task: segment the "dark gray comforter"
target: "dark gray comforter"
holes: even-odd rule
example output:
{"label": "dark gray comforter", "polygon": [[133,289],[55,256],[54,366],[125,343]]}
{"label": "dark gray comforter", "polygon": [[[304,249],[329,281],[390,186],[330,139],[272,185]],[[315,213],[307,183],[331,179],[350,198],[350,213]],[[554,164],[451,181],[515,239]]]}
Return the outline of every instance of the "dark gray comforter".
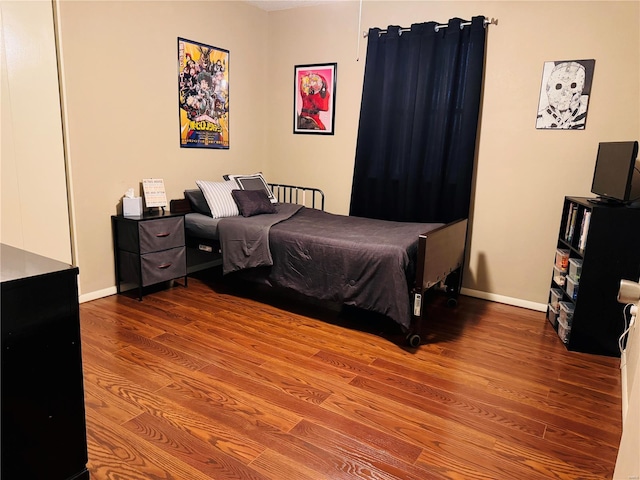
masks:
{"label": "dark gray comforter", "polygon": [[295,204],[280,204],[276,206],[277,213],[272,214],[265,214],[248,217],[237,216],[220,219],[218,223],[218,234],[222,251],[223,273],[227,274],[239,270],[256,267],[273,265],[272,255],[269,246],[269,231],[273,225],[288,219],[303,207]]}
{"label": "dark gray comforter", "polygon": [[435,229],[443,224],[403,223],[338,215],[290,204],[279,204],[277,213],[246,218],[236,217],[221,220],[218,225],[223,256],[223,271],[226,273],[245,268],[268,266],[268,283],[287,288],[314,298],[333,301],[355,306],[386,315],[404,327],[409,328],[411,319],[410,291],[413,281],[419,235]]}

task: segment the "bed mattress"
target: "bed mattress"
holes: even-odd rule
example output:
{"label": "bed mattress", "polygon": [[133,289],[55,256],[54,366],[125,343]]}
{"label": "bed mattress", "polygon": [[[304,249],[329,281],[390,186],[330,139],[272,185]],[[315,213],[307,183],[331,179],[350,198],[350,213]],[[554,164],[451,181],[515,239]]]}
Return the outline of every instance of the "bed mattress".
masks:
{"label": "bed mattress", "polygon": [[203,239],[218,241],[219,237],[218,224],[221,219],[215,218],[199,213],[189,213],[185,215],[185,229],[188,236]]}

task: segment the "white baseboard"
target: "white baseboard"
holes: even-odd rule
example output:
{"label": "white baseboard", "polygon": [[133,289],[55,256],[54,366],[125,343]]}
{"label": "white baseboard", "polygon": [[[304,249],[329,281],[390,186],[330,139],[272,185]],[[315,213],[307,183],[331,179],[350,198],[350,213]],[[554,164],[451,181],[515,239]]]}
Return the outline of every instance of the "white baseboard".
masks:
{"label": "white baseboard", "polygon": [[482,299],[529,309],[537,311],[546,312],[547,308],[547,304],[538,303],[516,298],[499,295],[465,288],[461,288],[461,294]]}
{"label": "white baseboard", "polygon": [[116,294],[117,290],[115,286],[104,289],[92,292],[85,294],[81,294],[79,297],[79,303],[82,303]]}
{"label": "white baseboard", "polygon": [[[537,303],[516,298],[499,295],[465,288],[461,288],[461,294],[473,297],[506,304],[533,310],[545,312],[547,308],[546,304]],[[88,293],[79,296],[79,302],[82,303],[97,299],[116,294],[117,293],[116,286]]]}

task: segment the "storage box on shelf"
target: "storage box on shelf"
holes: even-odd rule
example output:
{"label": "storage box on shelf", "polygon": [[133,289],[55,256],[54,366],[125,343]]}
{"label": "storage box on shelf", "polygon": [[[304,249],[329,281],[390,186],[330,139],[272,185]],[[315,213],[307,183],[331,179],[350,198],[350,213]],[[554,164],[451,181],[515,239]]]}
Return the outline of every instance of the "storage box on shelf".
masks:
{"label": "storage box on shelf", "polygon": [[579,287],[579,282],[575,279],[568,275],[566,278],[566,282],[565,284],[566,288],[565,290],[570,299],[575,301],[577,298]]}
{"label": "storage box on shelf", "polygon": [[568,276],[575,280],[575,281],[579,282],[580,277],[582,269],[583,260],[580,258],[569,258],[569,265]]}
{"label": "storage box on shelf", "polygon": [[624,328],[623,306],[616,301],[620,278],[637,278],[640,274],[640,249],[637,242],[640,237],[640,209],[627,205],[610,205],[591,203],[586,197],[565,197],[553,266],[547,317],[568,349],[583,352],[613,356],[619,356],[618,339]]}
{"label": "storage box on shelf", "polygon": [[548,305],[548,310],[547,317],[552,326],[556,327],[557,323],[558,313],[558,308],[557,303],[555,307],[552,303]]}
{"label": "storage box on shelf", "polygon": [[568,341],[570,334],[572,325],[572,321],[575,308],[574,304],[570,302],[562,301],[559,304],[557,323],[558,331],[558,335],[565,345]]}
{"label": "storage box on shelf", "polygon": [[566,277],[567,272],[560,269],[556,266],[554,264],[553,271],[553,282],[559,287],[564,287],[565,283]]}
{"label": "storage box on shelf", "polygon": [[556,250],[555,263],[556,268],[557,268],[563,272],[567,272],[569,262],[570,250],[566,249],[559,248]]}
{"label": "storage box on shelf", "polygon": [[550,301],[549,303],[557,313],[557,310],[559,306],[559,301],[561,301],[563,293],[561,289],[559,288],[551,288],[550,295]]}

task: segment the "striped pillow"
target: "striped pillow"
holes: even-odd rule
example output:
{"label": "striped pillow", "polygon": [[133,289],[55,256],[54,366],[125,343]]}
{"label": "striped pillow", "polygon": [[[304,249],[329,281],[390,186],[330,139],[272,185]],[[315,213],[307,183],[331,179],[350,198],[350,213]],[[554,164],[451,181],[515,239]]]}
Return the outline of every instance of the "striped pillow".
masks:
{"label": "striped pillow", "polygon": [[211,211],[213,218],[220,218],[234,216],[238,216],[240,212],[231,194],[232,189],[237,189],[237,184],[233,181],[216,182],[197,180],[196,183],[202,192]]}

